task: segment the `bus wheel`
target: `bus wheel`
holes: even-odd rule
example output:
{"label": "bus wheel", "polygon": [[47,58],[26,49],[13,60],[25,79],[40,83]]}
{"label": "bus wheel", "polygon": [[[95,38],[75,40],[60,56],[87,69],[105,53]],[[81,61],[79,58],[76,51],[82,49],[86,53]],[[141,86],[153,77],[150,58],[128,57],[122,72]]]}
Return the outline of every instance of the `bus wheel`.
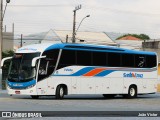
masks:
{"label": "bus wheel", "polygon": [[128,98],[136,98],[137,96],[137,90],[136,86],[130,86],[128,92],[129,93],[125,96]]}
{"label": "bus wheel", "polygon": [[32,99],[38,99],[40,97],[37,95],[31,95]]}
{"label": "bus wheel", "polygon": [[115,96],[115,94],[104,94],[102,95],[106,98],[114,98]]}
{"label": "bus wheel", "polygon": [[59,85],[56,90],[56,96],[55,94],[56,98],[57,99],[63,99],[65,91],[64,90],[63,86]]}

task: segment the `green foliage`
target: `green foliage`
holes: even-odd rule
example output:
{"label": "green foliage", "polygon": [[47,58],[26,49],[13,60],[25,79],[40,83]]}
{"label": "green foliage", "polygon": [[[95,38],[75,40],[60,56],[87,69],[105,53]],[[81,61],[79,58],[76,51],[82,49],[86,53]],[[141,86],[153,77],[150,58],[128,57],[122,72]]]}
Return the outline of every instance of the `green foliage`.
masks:
{"label": "green foliage", "polygon": [[[9,60],[5,62],[4,61],[4,66],[2,68],[2,89],[6,89],[6,82],[5,81],[7,77],[8,73],[9,65],[10,65],[10,61]],[[14,51],[10,50],[2,52],[2,58],[9,57],[14,55]]]}
{"label": "green foliage", "polygon": [[[10,50],[9,50],[2,52],[2,58],[9,57],[13,56],[14,55],[14,51]],[[10,61],[6,61],[4,64],[3,68],[4,70],[9,68]]]}
{"label": "green foliage", "polygon": [[14,55],[14,51],[10,50],[8,50],[3,52],[2,53],[2,58],[9,57]]}
{"label": "green foliage", "polygon": [[124,35],[123,35],[117,38],[116,40],[120,39],[127,36],[132,36],[138,38],[142,40],[149,40],[150,38],[148,35],[144,34],[126,34]]}

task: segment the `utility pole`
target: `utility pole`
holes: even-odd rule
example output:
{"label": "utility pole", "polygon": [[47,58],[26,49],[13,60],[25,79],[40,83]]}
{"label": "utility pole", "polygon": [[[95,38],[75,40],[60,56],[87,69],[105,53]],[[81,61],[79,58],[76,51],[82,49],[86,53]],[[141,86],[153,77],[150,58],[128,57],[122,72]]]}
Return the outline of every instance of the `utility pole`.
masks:
{"label": "utility pole", "polygon": [[21,38],[20,47],[24,46],[23,45],[23,34],[21,34]]}
{"label": "utility pole", "polygon": [[[3,43],[3,30],[2,32],[3,28],[3,21],[7,6],[7,3],[10,3],[10,0],[6,0],[6,3],[4,13],[3,12],[3,0],[0,0],[0,64],[2,59]],[[0,65],[0,89],[2,89],[2,70]]]}
{"label": "utility pole", "polygon": [[68,35],[66,35],[66,43],[68,43]]}
{"label": "utility pole", "polygon": [[75,28],[76,30],[76,11],[80,9],[81,9],[81,5],[78,6],[76,6],[74,11],[73,9],[74,14],[73,19],[73,28],[72,39],[72,43],[75,43],[76,42],[75,38],[76,32]]}
{"label": "utility pole", "polygon": [[[10,0],[6,0],[6,3],[5,8],[3,13],[3,0],[0,0],[0,64],[1,62],[2,57],[3,45],[3,21],[5,13],[6,12],[7,4],[10,3]],[[1,66],[0,65],[0,67],[1,67]]]}
{"label": "utility pole", "polygon": [[[3,0],[0,0],[0,62],[1,64],[2,54],[2,25],[3,21],[2,23],[3,9]],[[0,91],[2,88],[2,70],[0,65]]]}
{"label": "utility pole", "polygon": [[12,32],[14,36],[14,22],[12,25]]}
{"label": "utility pole", "polygon": [[3,40],[2,35],[2,25],[3,17],[2,19],[3,15],[3,0],[0,0],[0,6],[1,4],[0,9],[0,61],[1,63],[2,55],[2,38]]}

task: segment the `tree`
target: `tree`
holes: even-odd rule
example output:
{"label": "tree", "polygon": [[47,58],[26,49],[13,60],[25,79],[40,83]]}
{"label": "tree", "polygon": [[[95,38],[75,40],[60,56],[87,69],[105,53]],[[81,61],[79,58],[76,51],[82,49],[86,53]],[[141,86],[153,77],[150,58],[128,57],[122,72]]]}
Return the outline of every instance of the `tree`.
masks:
{"label": "tree", "polygon": [[2,58],[9,57],[14,55],[14,51],[10,50],[8,50],[3,52],[2,53]]}
{"label": "tree", "polygon": [[149,40],[150,38],[148,35],[144,34],[126,34],[124,35],[123,35],[117,38],[116,40],[120,39],[127,36],[132,36],[138,38],[142,40]]}
{"label": "tree", "polygon": [[148,35],[144,34],[140,34],[139,37],[143,40],[149,40],[150,38]]}
{"label": "tree", "polygon": [[[14,55],[14,51],[10,50],[8,50],[3,52],[2,53],[2,58],[9,57]],[[8,61],[7,61],[4,63],[3,70],[8,70],[10,62]]]}
{"label": "tree", "polygon": [[[2,89],[6,89],[6,84],[5,86],[6,82],[5,81],[7,77],[8,73],[9,65],[10,65],[10,61],[6,61],[4,64],[4,66],[2,68]],[[2,58],[9,57],[14,55],[14,51],[10,50],[2,52]]]}

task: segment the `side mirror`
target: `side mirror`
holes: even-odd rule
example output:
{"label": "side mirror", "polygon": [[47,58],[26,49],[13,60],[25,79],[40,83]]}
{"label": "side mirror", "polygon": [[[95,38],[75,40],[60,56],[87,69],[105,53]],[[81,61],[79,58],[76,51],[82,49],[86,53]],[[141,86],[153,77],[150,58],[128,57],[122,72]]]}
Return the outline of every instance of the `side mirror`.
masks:
{"label": "side mirror", "polygon": [[32,67],[35,67],[37,59],[38,60],[39,59],[46,58],[46,56],[39,56],[41,57],[36,57],[32,59]]}
{"label": "side mirror", "polygon": [[1,62],[1,67],[3,67],[5,61],[13,58],[14,57],[5,57],[7,58],[3,58]]}

